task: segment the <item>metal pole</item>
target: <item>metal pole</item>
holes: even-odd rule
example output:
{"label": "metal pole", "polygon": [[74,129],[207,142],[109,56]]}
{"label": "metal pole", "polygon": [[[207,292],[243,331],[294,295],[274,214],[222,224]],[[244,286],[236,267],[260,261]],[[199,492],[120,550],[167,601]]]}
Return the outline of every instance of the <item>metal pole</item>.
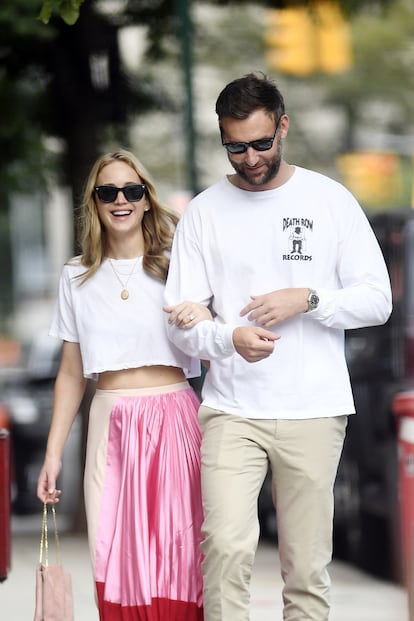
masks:
{"label": "metal pole", "polygon": [[190,12],[190,4],[191,0],[176,0],[176,11],[178,19],[178,33],[181,49],[181,61],[184,85],[185,98],[184,111],[184,132],[186,141],[187,175],[188,188],[194,195],[199,191],[196,166],[196,156],[195,133],[193,115],[193,94],[192,71],[193,64],[192,51],[192,22]]}

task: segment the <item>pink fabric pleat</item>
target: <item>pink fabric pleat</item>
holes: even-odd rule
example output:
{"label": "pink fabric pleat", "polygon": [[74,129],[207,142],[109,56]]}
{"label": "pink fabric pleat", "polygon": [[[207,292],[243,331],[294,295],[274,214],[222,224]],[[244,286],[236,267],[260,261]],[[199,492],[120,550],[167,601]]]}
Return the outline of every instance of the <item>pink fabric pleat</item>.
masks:
{"label": "pink fabric pleat", "polygon": [[201,537],[202,511],[200,485],[200,432],[197,414],[199,403],[193,391],[188,388],[175,392],[143,396],[121,396],[115,402],[110,419],[106,468],[96,546],[96,582],[101,621],[129,620],[136,621],[200,621],[202,617],[202,588],[200,543]]}

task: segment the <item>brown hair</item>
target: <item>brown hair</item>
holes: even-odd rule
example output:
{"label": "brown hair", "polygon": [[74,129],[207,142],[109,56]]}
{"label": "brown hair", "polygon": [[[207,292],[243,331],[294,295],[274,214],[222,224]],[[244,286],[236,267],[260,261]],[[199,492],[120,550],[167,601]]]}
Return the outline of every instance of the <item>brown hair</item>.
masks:
{"label": "brown hair", "polygon": [[220,128],[222,119],[227,117],[237,119],[245,119],[256,109],[263,108],[269,116],[273,117],[276,123],[285,112],[285,108],[283,96],[274,82],[268,79],[266,75],[260,72],[252,72],[227,84],[218,97],[216,103],[216,113],[218,117]]}

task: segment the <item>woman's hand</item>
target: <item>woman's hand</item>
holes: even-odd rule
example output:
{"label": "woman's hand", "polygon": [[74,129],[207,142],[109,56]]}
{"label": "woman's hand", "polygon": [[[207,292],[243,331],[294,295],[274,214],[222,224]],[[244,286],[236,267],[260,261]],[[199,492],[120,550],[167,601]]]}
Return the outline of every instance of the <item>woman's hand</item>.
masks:
{"label": "woman's hand", "polygon": [[163,307],[164,311],[170,314],[168,321],[169,324],[174,324],[178,327],[184,329],[188,329],[193,327],[202,320],[213,320],[212,314],[205,305],[196,303],[189,301],[184,301],[174,306],[167,306]]}
{"label": "woman's hand", "polygon": [[38,477],[37,492],[37,496],[42,502],[46,502],[50,504],[56,504],[59,500],[61,494],[61,490],[56,489],[56,482],[62,466],[61,461],[57,459],[47,458],[47,456]]}
{"label": "woman's hand", "polygon": [[37,496],[43,502],[54,504],[58,502],[61,491],[56,488],[57,481],[62,465],[61,458],[64,451],[65,444],[85,391],[86,380],[83,376],[83,367],[79,343],[64,341],[61,360],[55,384],[51,423],[48,436],[44,462],[39,475],[37,485]]}

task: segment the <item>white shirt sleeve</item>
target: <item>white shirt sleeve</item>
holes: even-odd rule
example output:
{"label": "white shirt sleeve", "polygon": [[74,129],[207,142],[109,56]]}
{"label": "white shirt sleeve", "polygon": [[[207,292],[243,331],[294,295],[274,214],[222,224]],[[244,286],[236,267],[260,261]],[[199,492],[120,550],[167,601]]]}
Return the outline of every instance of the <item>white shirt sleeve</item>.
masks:
{"label": "white shirt sleeve", "polygon": [[[321,302],[316,310],[310,312],[312,317],[328,327],[340,329],[353,329],[367,326],[380,325],[386,322],[392,310],[392,294],[388,271],[380,247],[366,216],[353,197],[348,195],[350,200],[342,216],[347,219],[346,234],[340,238],[338,250],[338,258],[337,269],[341,284],[341,288],[333,290],[318,287],[317,291]],[[313,283],[308,283],[311,288]]]}
{"label": "white shirt sleeve", "polygon": [[71,342],[79,342],[79,338],[73,306],[69,269],[65,265],[60,278],[58,296],[55,305],[50,328],[49,335],[64,340]]}
{"label": "white shirt sleeve", "polygon": [[[185,227],[186,214],[183,215],[176,232],[171,253],[169,272],[165,290],[165,302],[169,307],[186,300],[204,304],[208,306],[212,299],[212,293],[210,288],[203,258],[195,241],[191,240]],[[178,328],[174,325],[167,324],[167,330],[170,340],[187,355],[203,359],[224,358],[232,355],[235,351],[232,339],[232,334],[235,326],[206,320],[199,323],[190,329],[184,329]]]}

